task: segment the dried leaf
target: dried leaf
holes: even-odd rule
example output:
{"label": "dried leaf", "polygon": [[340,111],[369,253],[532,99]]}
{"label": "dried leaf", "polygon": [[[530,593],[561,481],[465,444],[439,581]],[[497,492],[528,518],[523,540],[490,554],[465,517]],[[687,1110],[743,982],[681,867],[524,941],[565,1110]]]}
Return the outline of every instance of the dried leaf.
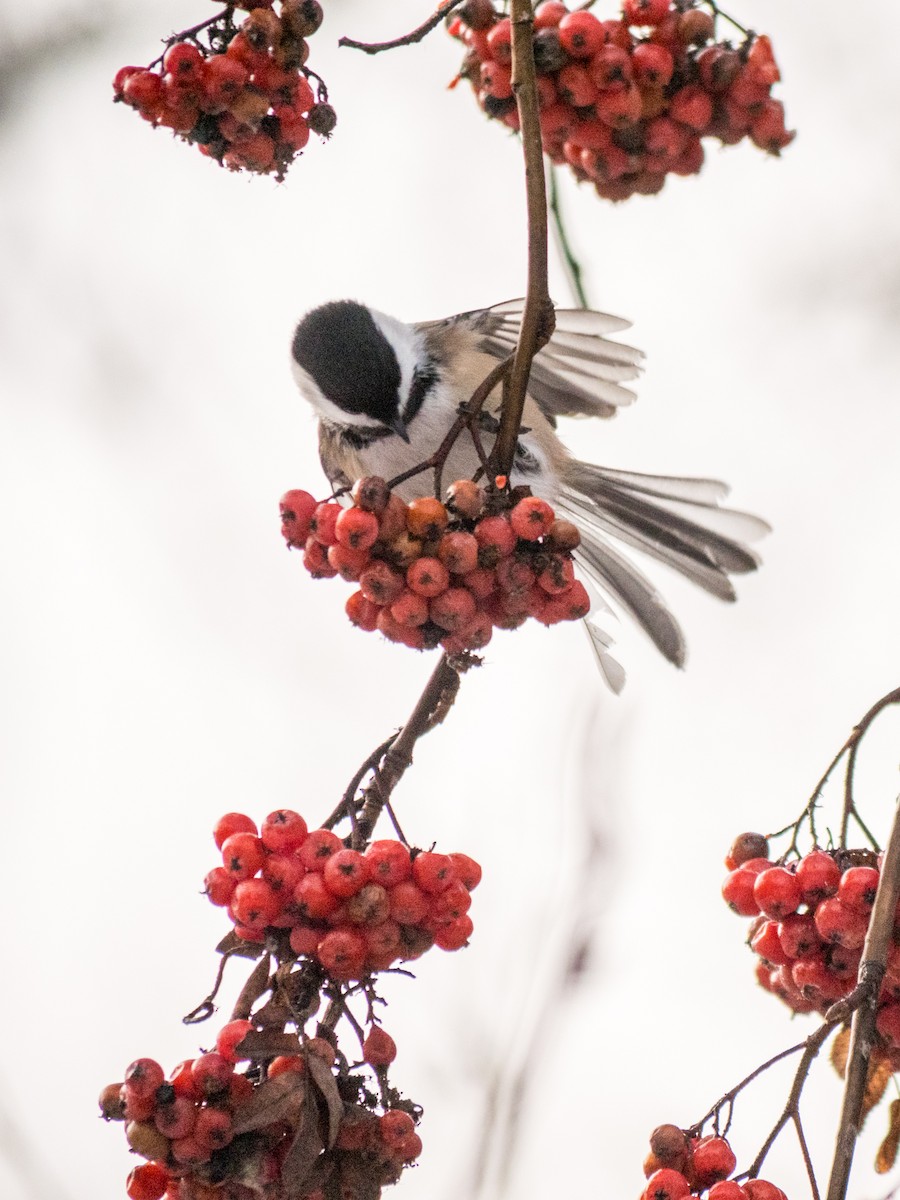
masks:
{"label": "dried leaf", "polygon": [[329,1148],[334,1145],[344,1112],[344,1107],[332,1069],[323,1059],[314,1054],[308,1054],[307,1061],[310,1076],[326,1103],[328,1119],[328,1135],[327,1144]]}
{"label": "dried leaf", "polygon": [[269,982],[270,956],[268,951],[257,963],[241,990],[232,1012],[232,1020],[248,1018],[256,1001],[269,989]]}
{"label": "dried leaf", "polygon": [[894,1071],[889,1062],[877,1052],[873,1052],[869,1065],[866,1086],[862,1104],[861,1125],[867,1115],[881,1100]]}
{"label": "dried leaf", "polygon": [[298,1055],[302,1049],[298,1035],[271,1029],[259,1031],[251,1029],[238,1044],[236,1050],[240,1058],[259,1059],[266,1059],[281,1055]]}
{"label": "dried leaf", "polygon": [[310,1103],[309,1083],[305,1076],[300,1078],[306,1094],[306,1101],[303,1105],[293,1142],[284,1159],[281,1168],[281,1179],[286,1194],[290,1196],[299,1195],[310,1190],[308,1185],[311,1174],[316,1166],[324,1149],[319,1127],[318,1115],[315,1104]]}
{"label": "dried leaf", "polygon": [[265,945],[244,941],[232,930],[222,938],[216,947],[216,953],[234,955],[254,960],[260,957],[266,950]]}
{"label": "dried leaf", "polygon": [[875,1161],[875,1171],[880,1174],[888,1173],[894,1167],[900,1147],[900,1100],[896,1099],[890,1103],[889,1114],[888,1131],[878,1150]]}
{"label": "dried leaf", "polygon": [[833,1041],[830,1056],[831,1063],[839,1077],[844,1078],[846,1074],[846,1070],[850,1038],[850,1026],[846,1026],[838,1032]]}
{"label": "dried leaf", "polygon": [[285,1119],[294,1120],[307,1099],[307,1088],[305,1078],[296,1072],[291,1071],[266,1080],[254,1088],[253,1094],[237,1108],[234,1114],[233,1133],[237,1135]]}

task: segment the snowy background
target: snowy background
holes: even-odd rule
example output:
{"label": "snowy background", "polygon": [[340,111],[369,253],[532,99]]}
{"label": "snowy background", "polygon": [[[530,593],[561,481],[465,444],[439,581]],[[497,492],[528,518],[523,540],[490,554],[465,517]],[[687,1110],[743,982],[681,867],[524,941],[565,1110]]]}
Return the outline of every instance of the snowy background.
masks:
{"label": "snowy background", "polygon": [[[525,234],[519,145],[479,116],[466,90],[447,92],[460,52],[439,30],[421,46],[372,59],[335,46],[341,33],[376,40],[410,30],[428,11],[422,0],[331,0],[309,63],[326,78],[341,122],[330,145],[313,142],[284,185],[232,176],[109,100],[117,67],[154,58],[159,38],[205,17],[203,5],[0,1],[0,500],[3,516],[0,911],[4,912],[0,1060],[0,1192],[5,1200],[119,1200],[131,1163],[120,1131],[96,1119],[96,1093],[140,1054],[174,1065],[213,1035],[179,1023],[210,987],[224,918],[197,893],[216,856],[209,830],[222,812],[297,807],[315,822],[329,812],[358,764],[410,711],[431,668],[424,658],[351,629],[342,614],[343,584],[314,584],[279,539],[276,501],[289,486],[323,491],[311,415],[297,402],[286,344],[296,317],[323,300],[352,295],[403,318],[424,320],[522,294]],[[898,612],[900,216],[894,4],[877,0],[855,17],[834,0],[808,7],[746,0],[735,16],[773,36],[794,143],[779,162],[746,145],[711,153],[702,175],[614,208],[565,182],[563,202],[594,306],[632,318],[631,340],[648,354],[638,405],[613,423],[564,431],[578,455],[620,467],[727,478],[734,503],[771,521],[763,572],[740,583],[740,604],[722,607],[662,572],[655,576],[689,633],[689,669],[673,671],[631,627],[614,630],[630,681],[618,700],[601,689],[580,628],[497,636],[444,727],[423,741],[395,800],[411,839],[471,853],[485,864],[471,948],[455,957],[434,952],[391,989],[388,1026],[401,1045],[395,1077],[426,1109],[423,1159],[397,1192],[408,1199],[639,1195],[648,1131],[664,1120],[689,1125],[745,1073],[811,1029],[755,988],[742,925],[719,900],[723,853],[736,832],[790,821],[856,719],[898,680]],[[860,767],[861,803],[871,824],[885,830],[896,792],[897,722],[887,715]],[[790,1065],[739,1104],[733,1144],[747,1162],[786,1098]],[[823,1063],[803,1102],[814,1153],[826,1177],[839,1085]],[[793,1199],[807,1192],[795,1147],[786,1136],[771,1171]],[[890,1185],[869,1175],[875,1125],[863,1146],[854,1192],[876,1200]],[[585,936],[590,950],[578,980],[565,977],[566,955]],[[569,302],[564,276],[553,262],[554,297]]]}

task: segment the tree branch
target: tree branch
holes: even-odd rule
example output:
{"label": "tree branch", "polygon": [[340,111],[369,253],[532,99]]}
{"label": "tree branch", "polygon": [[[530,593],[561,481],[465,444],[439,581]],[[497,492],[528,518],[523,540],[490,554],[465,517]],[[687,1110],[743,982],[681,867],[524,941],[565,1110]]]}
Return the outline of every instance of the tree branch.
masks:
{"label": "tree branch", "polygon": [[492,468],[498,474],[509,475],[512,468],[523,412],[531,363],[536,353],[549,341],[555,327],[555,314],[549,294],[547,204],[532,37],[533,25],[532,9],[529,0],[511,0],[512,39],[512,87],[517,103],[525,164],[528,230],[528,272],[527,291],[520,333],[502,407],[499,433],[491,456]]}
{"label": "tree branch", "polygon": [[[863,950],[859,979],[866,992],[853,1018],[848,1059],[846,1086],[836,1141],[836,1148],[826,1200],[843,1200],[846,1194],[855,1146],[859,1133],[870,1058],[875,1038],[875,1023],[879,992],[884,975],[900,887],[900,807],[897,807],[886,850],[869,928]],[[867,714],[860,726],[868,724],[881,708],[894,701],[887,696]],[[895,700],[900,698],[900,693],[891,693]]]}

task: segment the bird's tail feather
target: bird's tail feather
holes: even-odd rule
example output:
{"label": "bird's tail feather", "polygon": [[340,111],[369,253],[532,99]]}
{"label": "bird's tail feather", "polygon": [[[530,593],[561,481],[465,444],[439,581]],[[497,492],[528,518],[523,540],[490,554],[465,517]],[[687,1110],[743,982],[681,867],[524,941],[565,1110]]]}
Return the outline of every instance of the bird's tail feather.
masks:
{"label": "bird's tail feather", "polygon": [[583,536],[577,555],[587,573],[638,621],[668,660],[681,667],[686,653],[683,633],[652,583],[611,545],[611,539],[623,542],[659,560],[723,601],[736,599],[729,575],[755,571],[759,559],[742,543],[767,533],[768,525],[752,515],[717,506],[728,489],[720,482],[625,473],[574,461],[567,468],[557,506],[579,525]]}

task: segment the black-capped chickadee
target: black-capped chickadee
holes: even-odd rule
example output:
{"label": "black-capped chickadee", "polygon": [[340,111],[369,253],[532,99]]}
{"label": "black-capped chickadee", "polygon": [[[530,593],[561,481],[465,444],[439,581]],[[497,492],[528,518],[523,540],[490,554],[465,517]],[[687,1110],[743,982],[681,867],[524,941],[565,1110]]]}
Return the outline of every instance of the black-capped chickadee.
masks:
{"label": "black-capped chickadee", "polygon": [[[602,592],[637,620],[666,658],[680,667],[686,654],[683,633],[653,585],[612,542],[623,543],[665,563],[723,601],[736,599],[729,575],[754,571],[759,562],[743,543],[767,532],[766,523],[751,515],[719,507],[728,487],[716,480],[660,476],[625,472],[576,460],[566,449],[555,431],[558,416],[612,416],[635,395],[622,384],[637,377],[643,353],[604,336],[629,327],[626,320],[587,310],[557,310],[555,335],[534,359],[510,483],[526,485],[579,527],[583,539],[575,557]],[[344,300],[316,307],[301,319],[292,338],[292,366],[297,385],[318,414],[320,459],[326,475],[336,488],[367,474],[390,480],[425,461],[436,451],[464,405],[495,366],[515,349],[525,301],[518,300],[436,321],[407,324],[354,301]],[[442,476],[446,482],[473,476],[481,465],[471,438],[461,436],[450,451]],[[425,472],[395,488],[406,500],[428,493],[432,476]],[[482,420],[495,429],[502,394],[499,384],[484,405]],[[594,643],[607,674],[615,675],[616,663],[603,663],[604,644]]]}

